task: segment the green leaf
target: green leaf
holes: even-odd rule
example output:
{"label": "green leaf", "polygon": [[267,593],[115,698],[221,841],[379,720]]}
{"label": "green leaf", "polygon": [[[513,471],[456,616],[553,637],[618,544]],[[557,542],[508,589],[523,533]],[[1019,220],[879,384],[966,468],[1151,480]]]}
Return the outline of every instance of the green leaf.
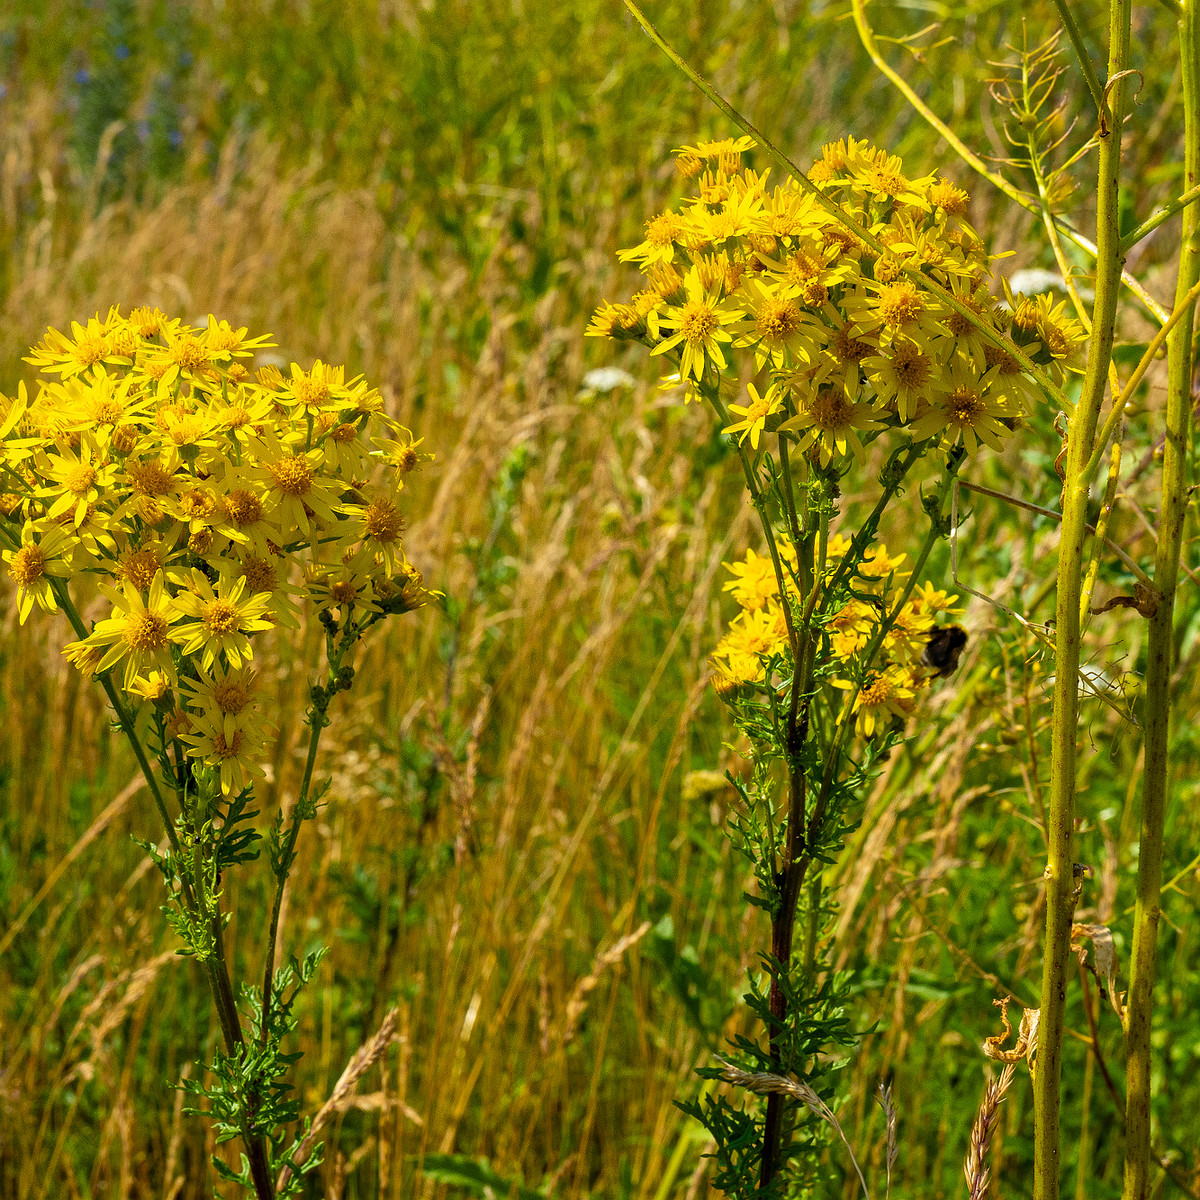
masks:
{"label": "green leaf", "polygon": [[433,1181],[460,1187],[479,1197],[485,1197],[489,1191],[499,1198],[514,1197],[518,1200],[543,1200],[542,1193],[523,1188],[516,1181],[504,1179],[491,1169],[485,1160],[474,1160],[462,1155],[427,1155],[424,1159],[421,1173]]}

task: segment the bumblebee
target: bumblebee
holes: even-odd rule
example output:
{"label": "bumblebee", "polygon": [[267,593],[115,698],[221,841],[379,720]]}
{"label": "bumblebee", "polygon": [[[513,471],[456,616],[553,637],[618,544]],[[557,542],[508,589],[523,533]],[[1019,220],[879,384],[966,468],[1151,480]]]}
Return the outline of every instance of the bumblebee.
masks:
{"label": "bumblebee", "polygon": [[935,629],[929,639],[922,654],[922,663],[933,670],[936,677],[946,677],[954,673],[957,668],[960,656],[968,640],[968,633],[960,625],[947,625]]}

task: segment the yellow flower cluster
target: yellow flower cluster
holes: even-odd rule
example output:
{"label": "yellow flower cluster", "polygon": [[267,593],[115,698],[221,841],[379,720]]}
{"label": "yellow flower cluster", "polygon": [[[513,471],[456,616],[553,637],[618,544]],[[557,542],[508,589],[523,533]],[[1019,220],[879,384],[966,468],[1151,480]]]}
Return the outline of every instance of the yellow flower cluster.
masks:
{"label": "yellow flower cluster", "polygon": [[[787,629],[772,561],[750,549],[743,561],[724,564],[734,577],[724,584],[740,608],[713,654],[715,669],[714,685],[719,694],[731,697],[769,686],[768,665],[774,656],[790,659]],[[874,664],[852,704],[861,730],[868,736],[887,713],[902,719],[911,712],[915,696],[939,673],[922,662],[931,639],[938,632],[937,614],[960,614],[953,606],[957,599],[927,582],[915,587],[884,637]],[[856,656],[869,646],[886,615],[895,609],[911,573],[901,570],[906,554],[891,555],[881,542],[868,551],[858,570],[854,597],[830,618],[823,629],[828,651],[820,656],[822,661],[835,661],[852,674]],[[850,541],[834,534],[827,547],[826,576],[831,578],[850,549]],[[779,542],[780,558],[795,570],[795,550],[785,539]],[[833,686],[852,691],[854,686],[845,679],[833,679]]]}
{"label": "yellow flower cluster", "polygon": [[741,156],[753,140],[741,137],[677,150],[680,171],[695,182],[695,195],[647,222],[645,240],[620,254],[647,275],[647,287],[625,304],[601,304],[588,334],[642,342],[656,354],[675,354],[690,399],[701,381],[737,380],[735,351],[753,355],[754,375],[745,404],[729,405],[736,418],[724,429],[757,448],[764,433],[789,433],[824,466],[863,452],[862,434],[902,426],[917,441],[940,436],[975,451],[981,441],[996,449],[1038,392],[1012,355],[990,342],[976,325],[903,272],[910,270],[939,284],[989,328],[1003,332],[1058,382],[1075,362],[1084,330],[1048,298],[1011,297],[1004,306],[989,291],[991,261],[965,217],[969,196],[960,188],[933,175],[910,179],[899,158],[851,138],[826,146],[809,173],[809,180],[887,250],[880,254],[833,217],[792,179],[771,188],[767,176],[742,167]]}
{"label": "yellow flower cluster", "polygon": [[319,360],[310,369],[265,367],[252,376],[245,362],[269,342],[211,317],[198,329],[146,307],[124,316],[116,308],[65,335],[52,329],[27,358],[44,376],[33,400],[23,382],[15,399],[0,398],[0,536],[23,623],[35,605],[50,612],[63,605],[78,623],[70,585],[94,581],[110,610],[64,652],[82,671],[99,674],[120,667],[115,680],[135,705],[152,701],[189,754],[219,771],[224,792],[245,786],[269,734],[257,697],[252,639],[277,625],[297,627],[300,599],[337,612],[342,628],[420,606],[428,596],[402,551],[400,497],[404,475],[427,459],[410,433],[385,415],[378,391]]}

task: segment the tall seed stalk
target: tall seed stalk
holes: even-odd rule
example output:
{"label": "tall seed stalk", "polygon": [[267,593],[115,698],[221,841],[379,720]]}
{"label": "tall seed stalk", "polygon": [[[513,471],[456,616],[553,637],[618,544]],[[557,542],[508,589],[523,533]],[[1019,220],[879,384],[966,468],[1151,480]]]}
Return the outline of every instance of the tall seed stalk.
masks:
{"label": "tall seed stalk", "polygon": [[1092,457],[1098,420],[1110,367],[1123,256],[1118,225],[1119,172],[1130,20],[1130,0],[1112,0],[1109,9],[1108,82],[1101,95],[1098,167],[1095,294],[1086,369],[1081,396],[1069,419],[1057,580],[1055,678],[1047,836],[1045,952],[1041,993],[1038,1068],[1034,1081],[1035,1160],[1034,1200],[1058,1200],[1060,1168],[1059,1106],[1066,993],[1071,957],[1070,936],[1074,904],[1073,836],[1074,832],[1082,591],[1090,474],[1086,469]]}
{"label": "tall seed stalk", "polygon": [[[1175,597],[1187,496],[1186,476],[1187,434],[1191,407],[1192,351],[1195,297],[1190,294],[1200,279],[1200,213],[1194,203],[1184,210],[1180,260],[1176,291],[1176,311],[1183,310],[1168,338],[1168,383],[1158,539],[1154,573],[1157,607],[1150,619],[1146,680],[1143,792],[1132,955],[1126,1024],[1127,1073],[1126,1130],[1123,1200],[1144,1200],[1149,1195],[1151,1070],[1151,1026],[1156,945],[1162,875],[1164,822],[1168,788],[1168,747],[1172,690]],[[1197,0],[1182,0],[1178,24],[1184,110],[1184,191],[1200,184],[1200,17]]]}

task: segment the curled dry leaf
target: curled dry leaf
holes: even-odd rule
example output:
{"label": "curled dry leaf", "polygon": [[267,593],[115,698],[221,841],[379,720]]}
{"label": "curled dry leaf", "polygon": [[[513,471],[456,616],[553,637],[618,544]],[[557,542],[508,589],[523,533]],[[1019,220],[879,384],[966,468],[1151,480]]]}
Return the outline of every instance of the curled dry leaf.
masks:
{"label": "curled dry leaf", "polygon": [[1081,965],[1087,967],[1087,951],[1082,939],[1091,939],[1094,951],[1095,965],[1092,969],[1098,980],[1103,976],[1108,996],[1118,1017],[1124,1021],[1123,994],[1118,991],[1116,983],[1117,967],[1116,957],[1111,931],[1103,924],[1077,924],[1072,925],[1071,936],[1071,947],[1077,954]]}
{"label": "curled dry leaf", "polygon": [[1007,1016],[1009,999],[1005,997],[993,1002],[1001,1009],[1001,1019],[1004,1026],[1003,1034],[984,1039],[983,1052],[988,1057],[1007,1064],[1012,1064],[1024,1059],[1027,1063],[1032,1078],[1035,1071],[1040,1009],[1026,1008],[1022,1010],[1016,1043],[1012,1049],[1005,1049],[1004,1044],[1012,1035],[1012,1028]]}
{"label": "curled dry leaf", "polygon": [[1134,596],[1119,595],[1110,599],[1103,605],[1091,607],[1090,612],[1096,616],[1117,607],[1135,608],[1140,615],[1148,619],[1152,617],[1157,610],[1160,597],[1158,592],[1139,581],[1135,583]]}

